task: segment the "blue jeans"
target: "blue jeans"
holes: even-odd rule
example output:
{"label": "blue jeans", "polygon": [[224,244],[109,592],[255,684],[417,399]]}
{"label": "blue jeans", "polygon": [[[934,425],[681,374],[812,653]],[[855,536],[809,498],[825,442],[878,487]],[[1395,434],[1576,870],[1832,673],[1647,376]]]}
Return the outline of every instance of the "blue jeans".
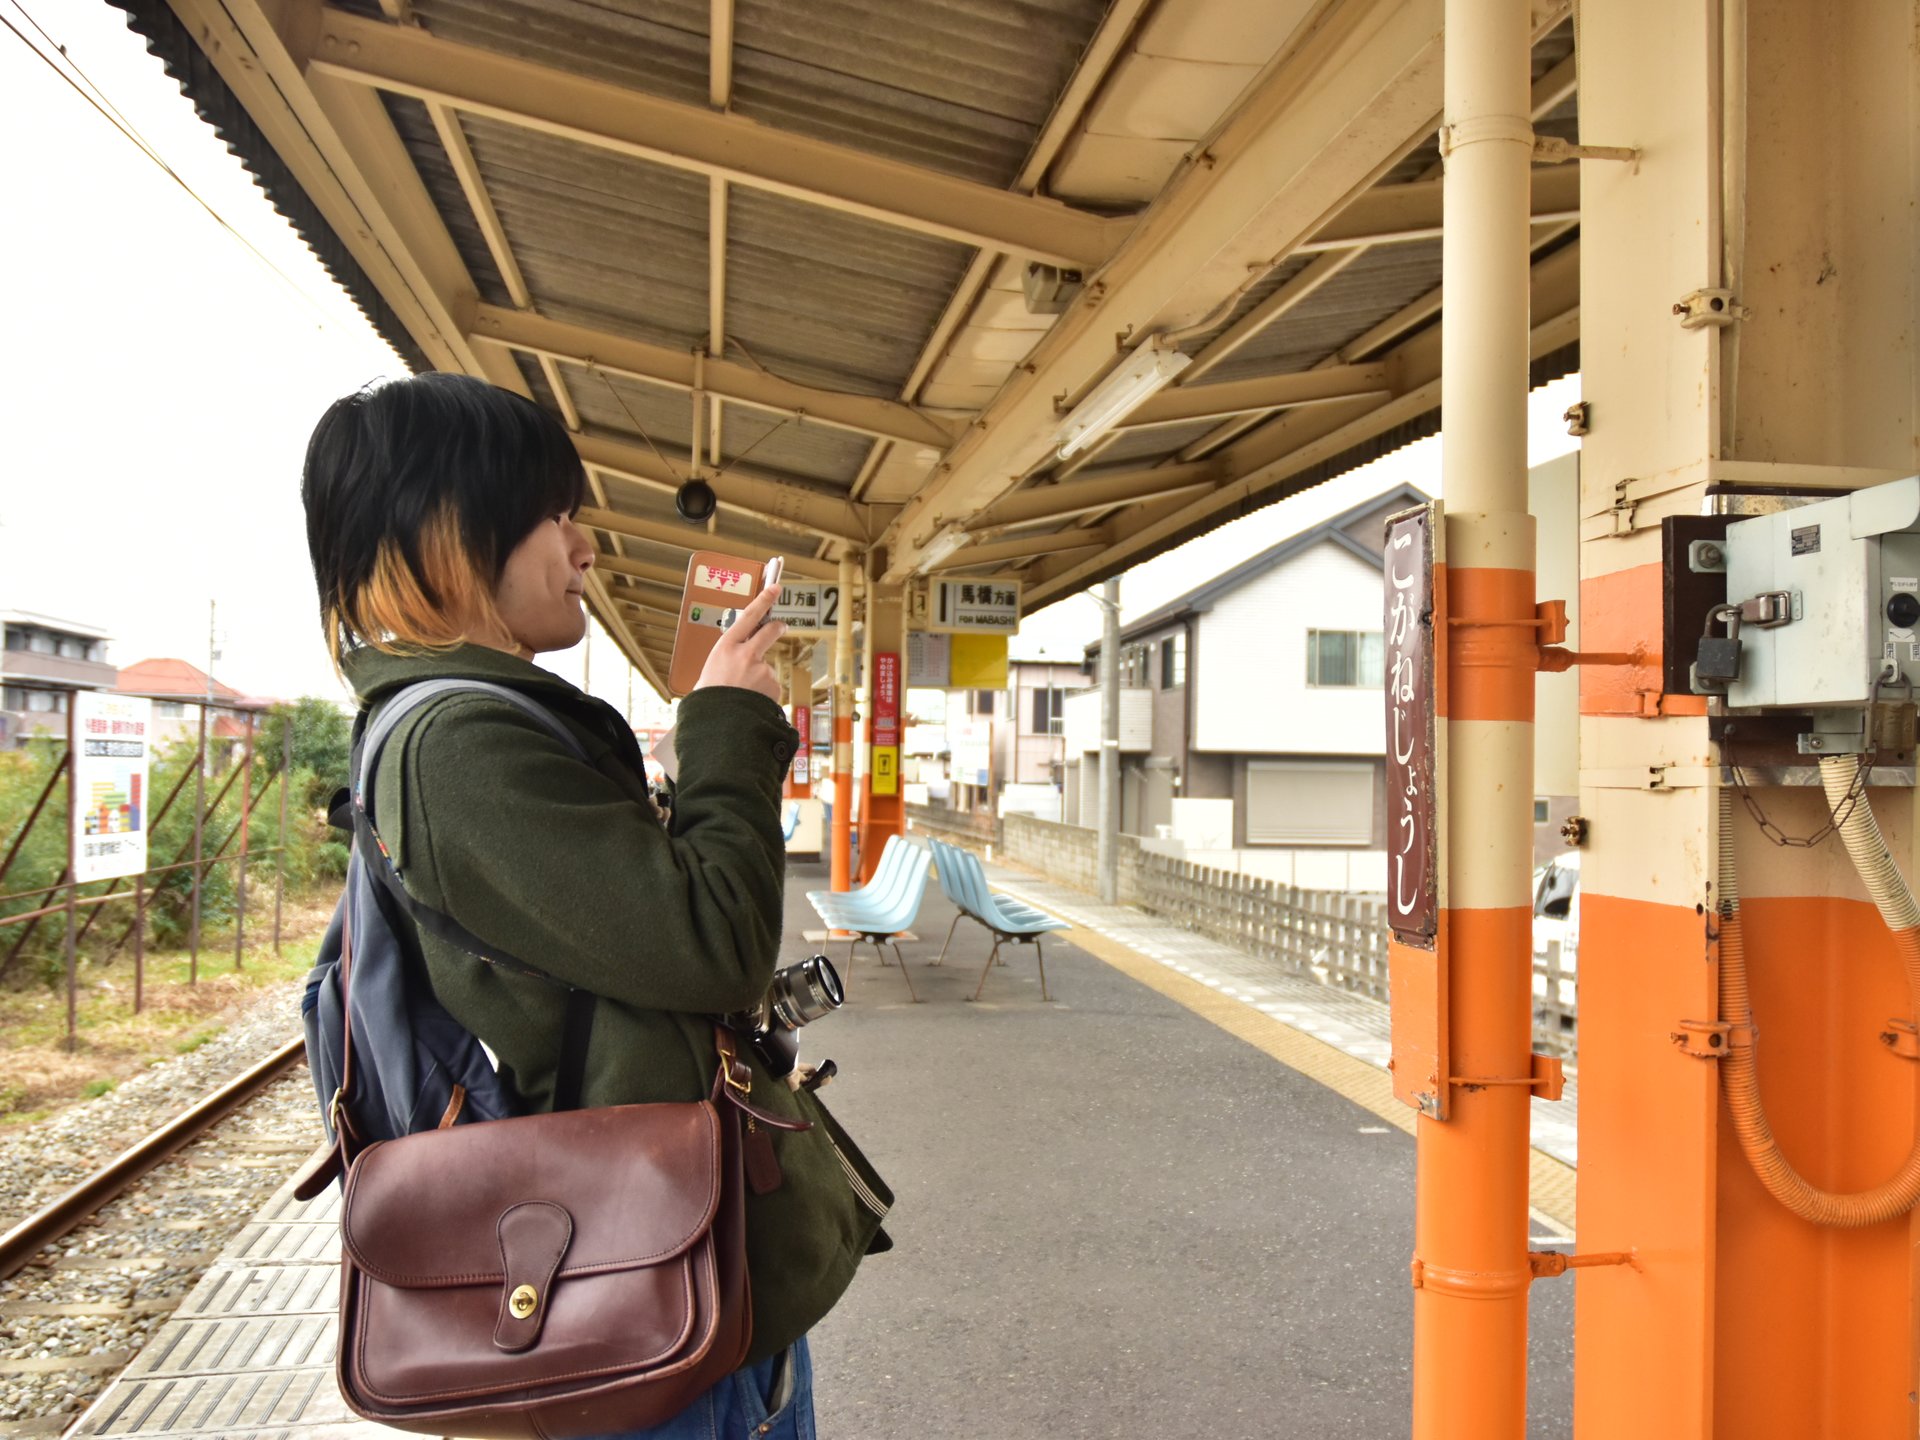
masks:
{"label": "blue jeans", "polygon": [[672,1419],[649,1429],[625,1432],[602,1440],[816,1440],[813,1408],[812,1369],[807,1340],[803,1337],[782,1354],[730,1374]]}

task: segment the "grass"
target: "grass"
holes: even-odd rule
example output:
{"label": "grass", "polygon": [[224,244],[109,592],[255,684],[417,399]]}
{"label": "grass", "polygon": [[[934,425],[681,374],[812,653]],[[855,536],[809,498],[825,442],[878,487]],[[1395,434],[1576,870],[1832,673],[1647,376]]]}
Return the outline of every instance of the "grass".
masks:
{"label": "grass", "polygon": [[[308,897],[288,896],[280,955],[273,954],[270,925],[251,931],[242,969],[234,970],[232,934],[204,936],[196,980],[186,951],[150,952],[146,961],[142,1010],[133,1009],[134,967],[130,953],[109,962],[83,957],[77,973],[77,1045],[68,1049],[65,988],[24,980],[0,992],[0,1127],[30,1123],[71,1104],[102,1095],[148,1066],[206,1045],[255,1002],[261,991],[302,977],[311,966],[338,891],[322,890]],[[297,1022],[290,1011],[287,1031],[293,1035]]]}

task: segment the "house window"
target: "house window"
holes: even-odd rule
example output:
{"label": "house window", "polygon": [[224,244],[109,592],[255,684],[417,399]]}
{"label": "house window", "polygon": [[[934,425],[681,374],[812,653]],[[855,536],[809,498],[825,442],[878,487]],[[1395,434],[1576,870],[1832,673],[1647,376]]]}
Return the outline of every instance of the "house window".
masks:
{"label": "house window", "polygon": [[88,644],[83,640],[72,637],[60,637],[58,644],[58,653],[64,658],[84,660],[88,658]]}
{"label": "house window", "polygon": [[154,705],[154,714],[156,718],[167,719],[174,719],[183,718],[185,709],[184,703],[179,701],[156,701]]}
{"label": "house window", "polygon": [[22,687],[7,686],[0,693],[0,709],[13,712],[21,712],[27,708],[27,693]]}
{"label": "house window", "polygon": [[29,632],[24,629],[15,627],[7,629],[5,641],[5,648],[10,651],[26,651],[29,647]]}
{"label": "house window", "polygon": [[53,654],[57,651],[55,637],[49,633],[37,630],[28,631],[28,649],[34,653]]}
{"label": "house window", "polygon": [[1182,632],[1165,639],[1160,645],[1160,684],[1162,689],[1178,688],[1186,684],[1186,634]]}
{"label": "house window", "polygon": [[988,689],[978,689],[971,692],[970,713],[976,716],[994,716],[996,708],[996,692]]}
{"label": "house window", "polygon": [[65,714],[67,710],[67,693],[63,691],[30,690],[26,692],[27,703],[26,708],[29,712]]}
{"label": "house window", "polygon": [[1547,798],[1536,797],[1533,804],[1533,816],[1535,825],[1548,823],[1550,815],[1550,803]]}
{"label": "house window", "polygon": [[1375,765],[1365,762],[1336,762],[1250,761],[1247,768],[1246,837],[1249,844],[1284,845],[1367,845],[1373,841]]}
{"label": "house window", "polygon": [[1035,734],[1059,734],[1064,732],[1064,689],[1057,687],[1038,687],[1033,690],[1032,727]]}
{"label": "house window", "polygon": [[1146,686],[1149,668],[1148,647],[1135,644],[1122,647],[1119,660],[1119,680],[1122,687],[1139,688]]}
{"label": "house window", "polygon": [[1307,682],[1309,686],[1379,688],[1383,679],[1383,636],[1377,632],[1309,630],[1307,649]]}

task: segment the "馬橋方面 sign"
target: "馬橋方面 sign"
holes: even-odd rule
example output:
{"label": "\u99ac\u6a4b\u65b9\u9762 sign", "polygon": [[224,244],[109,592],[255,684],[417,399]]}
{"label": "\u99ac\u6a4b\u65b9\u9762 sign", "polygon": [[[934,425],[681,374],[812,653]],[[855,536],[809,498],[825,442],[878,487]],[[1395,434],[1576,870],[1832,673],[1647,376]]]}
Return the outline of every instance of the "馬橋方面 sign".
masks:
{"label": "\u99ac\u6a4b\u65b9\u9762 sign", "polygon": [[1015,634],[1019,628],[1021,593],[1021,582],[1010,579],[984,578],[980,579],[940,579],[929,582],[926,628],[933,632]]}

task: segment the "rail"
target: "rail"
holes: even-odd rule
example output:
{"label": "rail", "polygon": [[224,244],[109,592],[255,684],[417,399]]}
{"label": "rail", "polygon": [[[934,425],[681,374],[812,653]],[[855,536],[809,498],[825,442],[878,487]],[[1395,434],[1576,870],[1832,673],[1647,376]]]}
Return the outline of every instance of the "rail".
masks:
{"label": "rail", "polygon": [[276,1080],[304,1056],[304,1041],[295,1039],[207,1096],[0,1236],[0,1280],[6,1279],[30,1263],[45,1246],[67,1234],[142,1177]]}

